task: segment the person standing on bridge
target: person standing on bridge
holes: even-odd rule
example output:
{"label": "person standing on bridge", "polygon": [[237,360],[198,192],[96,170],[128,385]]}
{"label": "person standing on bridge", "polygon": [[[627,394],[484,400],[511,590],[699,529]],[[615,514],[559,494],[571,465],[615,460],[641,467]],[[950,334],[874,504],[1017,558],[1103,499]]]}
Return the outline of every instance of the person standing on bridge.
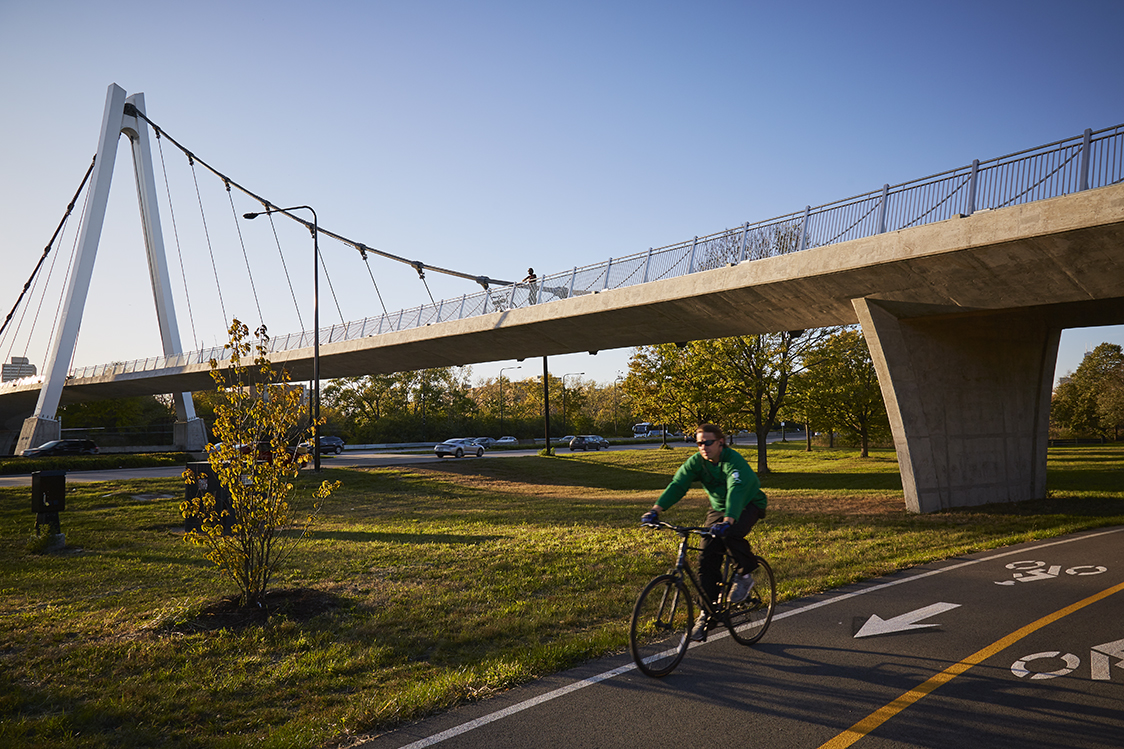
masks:
{"label": "person standing on bridge", "polygon": [[536,304],[536,285],[537,277],[533,268],[528,268],[528,273],[521,283],[527,284],[529,288],[528,295],[529,305],[533,305]]}
{"label": "person standing on bridge", "polygon": [[[707,423],[696,427],[696,442],[698,449],[678,470],[655,504],[641,519],[642,525],[658,522],[660,514],[683,498],[693,483],[699,481],[708,495],[710,507],[703,524],[710,527],[711,535],[702,537],[699,561],[699,574],[704,593],[714,602],[718,599],[724,553],[728,551],[737,566],[730,602],[739,602],[748,597],[754,583],[751,573],[759,566],[746,535],[765,513],[768,499],[761,489],[759,479],[741,454],[726,445],[725,434],[717,425]],[[691,640],[705,642],[709,619],[705,609],[697,619],[691,633]]]}

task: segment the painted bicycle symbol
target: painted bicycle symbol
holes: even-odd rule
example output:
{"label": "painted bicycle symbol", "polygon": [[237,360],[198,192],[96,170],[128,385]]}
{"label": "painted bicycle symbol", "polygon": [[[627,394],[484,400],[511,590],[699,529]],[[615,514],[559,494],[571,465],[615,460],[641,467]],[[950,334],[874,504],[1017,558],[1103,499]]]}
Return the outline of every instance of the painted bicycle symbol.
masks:
{"label": "painted bicycle symbol", "polygon": [[[1026,560],[1007,564],[1006,569],[1013,570],[1012,580],[995,581],[995,584],[1009,586],[1019,583],[1031,582],[1056,579],[1061,575],[1062,565],[1047,565],[1045,561]],[[1107,571],[1106,567],[1099,565],[1079,565],[1065,569],[1065,574],[1072,576],[1084,576],[1101,574]]]}

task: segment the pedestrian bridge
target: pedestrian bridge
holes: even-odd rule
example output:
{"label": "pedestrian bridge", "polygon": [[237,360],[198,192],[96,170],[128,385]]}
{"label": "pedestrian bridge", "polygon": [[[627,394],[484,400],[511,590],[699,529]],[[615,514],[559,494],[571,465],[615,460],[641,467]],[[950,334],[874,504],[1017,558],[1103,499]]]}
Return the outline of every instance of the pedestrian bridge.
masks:
{"label": "pedestrian bridge", "polygon": [[[910,510],[926,512],[953,506],[1028,499],[1045,496],[1045,466],[1051,387],[1061,330],[1071,327],[1124,324],[1124,183],[764,259],[726,265],[677,277],[452,320],[321,343],[321,377],[331,378],[710,338],[860,323],[875,359],[891,419]],[[209,363],[200,361],[131,372],[112,371],[69,378],[63,402],[213,388]],[[30,383],[4,389],[0,404],[3,415],[20,420],[33,409],[39,385]],[[298,381],[312,377],[312,347],[307,346],[274,353]]]}
{"label": "pedestrian bridge", "polygon": [[[914,512],[1044,497],[1051,386],[1062,329],[1124,323],[1124,125],[911,182],[669,246],[516,284],[460,274],[483,285],[482,292],[319,330],[321,379],[859,323],[871,349],[893,429],[907,506]],[[0,384],[0,428],[23,428],[22,444],[59,425],[53,414],[59,403],[150,394],[175,393],[186,445],[199,444],[202,432],[184,393],[212,388],[210,360],[224,358],[222,349],[180,353],[160,229],[142,94],[129,98],[115,85],[109,89],[102,135],[64,316],[45,376]],[[149,359],[66,370],[77,333],[112,171],[117,138],[125,132],[133,142],[141,210],[165,353]],[[299,381],[314,378],[314,335],[307,331],[271,339],[271,359]],[[317,227],[313,213],[312,231],[350,244],[363,256],[377,251]],[[262,205],[299,220],[216,172]]]}

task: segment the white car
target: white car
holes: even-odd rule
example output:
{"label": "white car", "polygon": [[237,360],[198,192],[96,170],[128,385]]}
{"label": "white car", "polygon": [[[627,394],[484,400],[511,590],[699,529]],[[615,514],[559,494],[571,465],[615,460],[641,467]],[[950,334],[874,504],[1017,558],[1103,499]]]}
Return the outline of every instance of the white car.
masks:
{"label": "white car", "polygon": [[451,455],[457,458],[464,457],[465,454],[472,454],[478,457],[482,457],[485,451],[484,447],[467,438],[455,438],[446,441],[435,446],[434,450],[437,457],[443,457]]}
{"label": "white car", "polygon": [[496,441],[495,445],[518,445],[518,440],[513,436],[503,436]]}

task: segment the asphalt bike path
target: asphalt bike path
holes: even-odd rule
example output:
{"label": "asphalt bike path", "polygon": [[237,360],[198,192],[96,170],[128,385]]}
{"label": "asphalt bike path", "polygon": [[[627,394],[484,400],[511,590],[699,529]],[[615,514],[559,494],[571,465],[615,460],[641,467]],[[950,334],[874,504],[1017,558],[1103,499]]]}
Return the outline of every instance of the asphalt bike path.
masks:
{"label": "asphalt bike path", "polygon": [[677,670],[660,680],[642,675],[627,655],[605,658],[363,742],[365,749],[516,747],[676,747],[695,742],[820,749],[918,747],[1069,747],[1117,749],[1124,741],[1124,526],[982,552],[931,564],[778,606],[771,628],[755,647],[740,646],[722,630],[712,631],[706,643],[693,644]]}

